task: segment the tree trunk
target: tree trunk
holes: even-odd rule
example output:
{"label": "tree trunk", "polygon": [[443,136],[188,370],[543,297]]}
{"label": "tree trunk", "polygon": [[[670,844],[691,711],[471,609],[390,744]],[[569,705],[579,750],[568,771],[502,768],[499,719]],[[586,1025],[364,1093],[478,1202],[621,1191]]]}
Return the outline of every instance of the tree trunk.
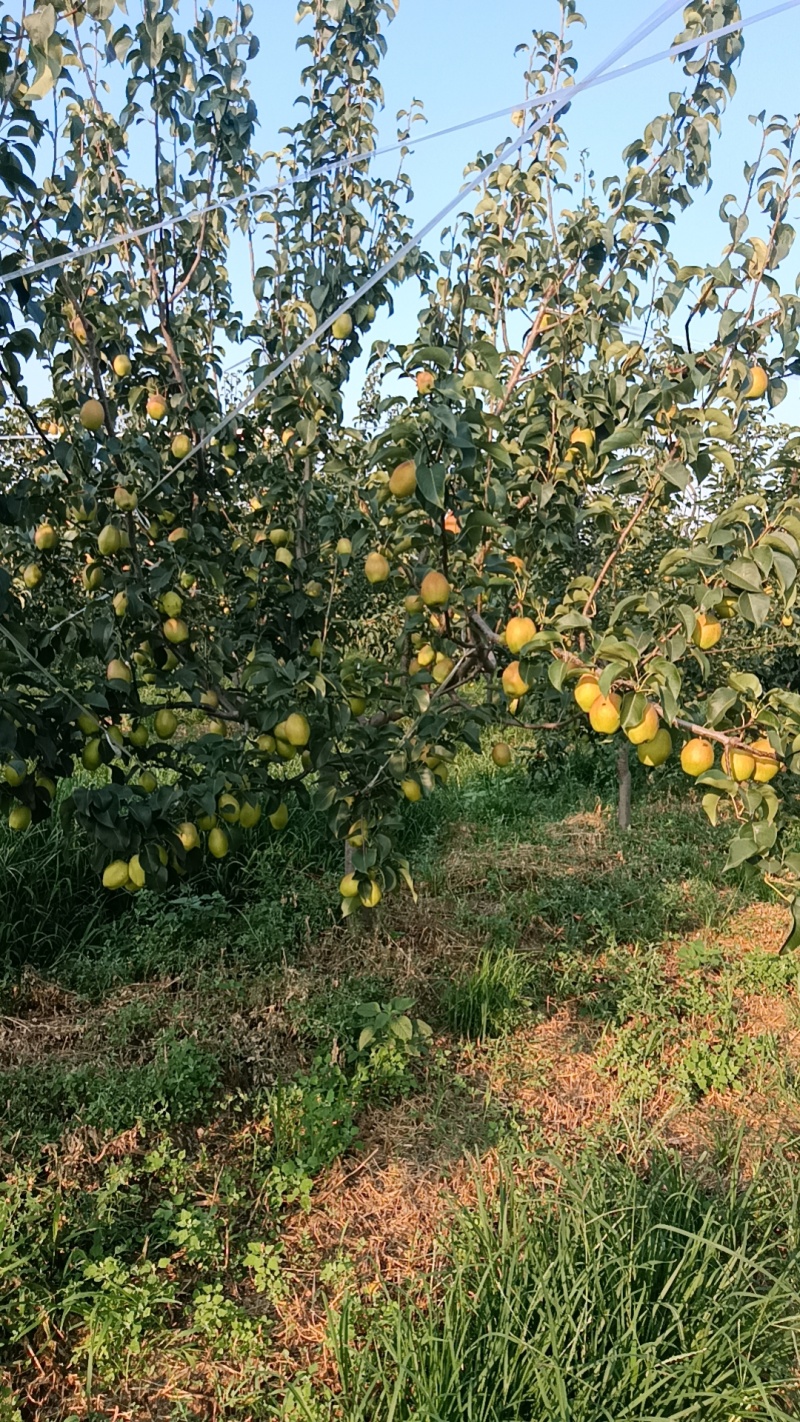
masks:
{"label": "tree trunk", "polygon": [[617,767],[619,794],[618,803],[618,825],[624,831],[628,831],[631,826],[631,773],[629,759],[629,749],[626,742],[619,750],[617,761]]}

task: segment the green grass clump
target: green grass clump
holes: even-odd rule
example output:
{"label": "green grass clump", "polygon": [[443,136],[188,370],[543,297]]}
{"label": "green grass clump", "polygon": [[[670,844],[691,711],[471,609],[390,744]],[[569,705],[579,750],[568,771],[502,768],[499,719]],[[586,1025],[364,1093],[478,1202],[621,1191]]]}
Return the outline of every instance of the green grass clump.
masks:
{"label": "green grass clump", "polygon": [[782,1420],[797,1416],[797,1329],[800,1319],[796,1259],[786,1242],[798,1209],[793,1193],[765,1217],[755,1186],[740,1193],[735,1181],[722,1199],[708,1196],[674,1164],[659,1159],[644,1178],[618,1161],[590,1157],[542,1197],[505,1178],[495,1204],[483,1199],[455,1231],[445,1264],[398,1299],[386,1295],[371,1313],[349,1302],[340,1313],[334,1338],[342,1391],[336,1416],[344,1422],[588,1422],[664,1422],[677,1417],[729,1422],[736,1418]]}
{"label": "green grass clump", "polygon": [[451,985],[444,998],[444,1010],[449,1025],[460,1036],[481,1039],[500,1036],[509,1031],[523,1019],[529,1009],[529,998],[534,976],[532,965],[510,947],[483,950],[475,967]]}

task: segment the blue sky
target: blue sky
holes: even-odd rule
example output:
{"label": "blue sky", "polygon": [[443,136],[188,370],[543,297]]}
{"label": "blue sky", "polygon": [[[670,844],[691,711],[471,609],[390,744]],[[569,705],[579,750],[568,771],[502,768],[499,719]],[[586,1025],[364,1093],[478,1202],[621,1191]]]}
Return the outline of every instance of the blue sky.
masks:
{"label": "blue sky", "polygon": [[[395,113],[413,99],[421,99],[432,130],[513,103],[523,96],[524,55],[514,56],[515,46],[528,41],[534,28],[553,28],[559,7],[551,0],[399,0],[398,16],[388,29],[389,52],[381,72],[387,98],[381,139],[391,142],[395,133]],[[745,56],[737,72],[738,91],[724,121],[723,136],[716,146],[713,186],[681,220],[675,242],[678,257],[687,262],[713,260],[728,237],[717,213],[724,194],[743,191],[742,165],[757,150],[757,135],[748,117],[763,110],[792,117],[800,107],[796,60],[800,49],[800,8],[747,30]],[[579,96],[566,120],[574,162],[586,148],[590,165],[600,177],[619,170],[622,149],[666,103],[668,93],[684,77],[666,60],[656,66]],[[277,142],[277,129],[290,116],[301,61],[295,53],[294,0],[256,0],[256,27],[262,40],[255,91],[266,140]],[[458,187],[464,167],[478,147],[490,150],[511,131],[503,120],[419,147],[406,162],[414,185],[413,220],[421,226]],[[572,36],[583,76],[654,10],[656,0],[583,0],[587,28],[573,27]],[[390,326],[376,333],[403,341],[412,334],[418,302],[411,288],[400,299]],[[635,50],[635,58],[666,48],[681,27],[681,12]],[[793,391],[780,415],[800,416],[800,399]],[[742,0],[745,16],[769,7],[770,0]]]}

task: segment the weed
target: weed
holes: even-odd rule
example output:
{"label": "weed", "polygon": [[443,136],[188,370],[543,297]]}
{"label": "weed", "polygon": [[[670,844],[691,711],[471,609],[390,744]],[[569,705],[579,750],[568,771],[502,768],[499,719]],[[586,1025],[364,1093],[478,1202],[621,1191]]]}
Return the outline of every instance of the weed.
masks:
{"label": "weed", "polygon": [[729,1422],[732,1417],[783,1419],[794,1415],[791,1378],[798,1361],[793,1332],[800,1322],[794,1259],[784,1255],[779,1238],[754,1228],[753,1191],[732,1189],[722,1200],[708,1197],[672,1163],[657,1159],[646,1178],[613,1160],[588,1159],[544,1198],[529,1195],[507,1175],[493,1204],[484,1197],[456,1231],[443,1266],[399,1299],[386,1293],[375,1308],[346,1303],[335,1326],[334,1343],[342,1391],[339,1414],[345,1422],[415,1422],[422,1418],[445,1418],[453,1422],[516,1422],[520,1418],[592,1422],[601,1415],[621,1422],[695,1415],[709,1422]]}
{"label": "weed", "polygon": [[534,974],[533,966],[512,948],[499,950],[487,949],[482,952],[474,969],[452,984],[444,999],[444,1011],[453,1030],[463,1037],[487,1038],[503,1035],[519,1022],[530,1009],[530,997]]}

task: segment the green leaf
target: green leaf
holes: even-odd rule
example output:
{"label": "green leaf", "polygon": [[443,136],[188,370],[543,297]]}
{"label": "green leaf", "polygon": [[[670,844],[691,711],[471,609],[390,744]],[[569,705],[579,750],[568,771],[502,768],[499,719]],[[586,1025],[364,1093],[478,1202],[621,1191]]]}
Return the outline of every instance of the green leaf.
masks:
{"label": "green leaf", "polygon": [[753,560],[735,559],[730,564],[725,566],[723,571],[727,582],[735,588],[760,593],[762,586],[762,578],[760,570]]}
{"label": "green leaf", "polygon": [[757,677],[750,673],[733,672],[729,676],[729,685],[737,692],[759,698],[763,695],[763,689],[761,683]]}
{"label": "green leaf", "polygon": [[417,470],[417,487],[423,498],[427,503],[438,509],[444,509],[445,469],[442,464],[436,464],[432,466],[426,465],[419,466]]}
{"label": "green leaf", "polygon": [[731,842],[725,867],[726,871],[739,866],[756,856],[759,851],[749,826],[738,834]]}
{"label": "green leaf", "polygon": [[56,17],[55,6],[50,3],[42,5],[24,20],[24,27],[32,43],[41,49],[45,49],[48,41],[55,31]]}
{"label": "green leaf", "polygon": [[794,951],[800,948],[800,899],[796,898],[792,903],[791,907],[792,917],[792,926],[788,935],[781,946],[779,951],[782,953],[786,951]]}
{"label": "green leaf", "polygon": [[769,615],[771,604],[770,598],[763,594],[743,593],[738,600],[739,611],[746,620],[754,624],[755,628],[760,628],[766,621]]}

